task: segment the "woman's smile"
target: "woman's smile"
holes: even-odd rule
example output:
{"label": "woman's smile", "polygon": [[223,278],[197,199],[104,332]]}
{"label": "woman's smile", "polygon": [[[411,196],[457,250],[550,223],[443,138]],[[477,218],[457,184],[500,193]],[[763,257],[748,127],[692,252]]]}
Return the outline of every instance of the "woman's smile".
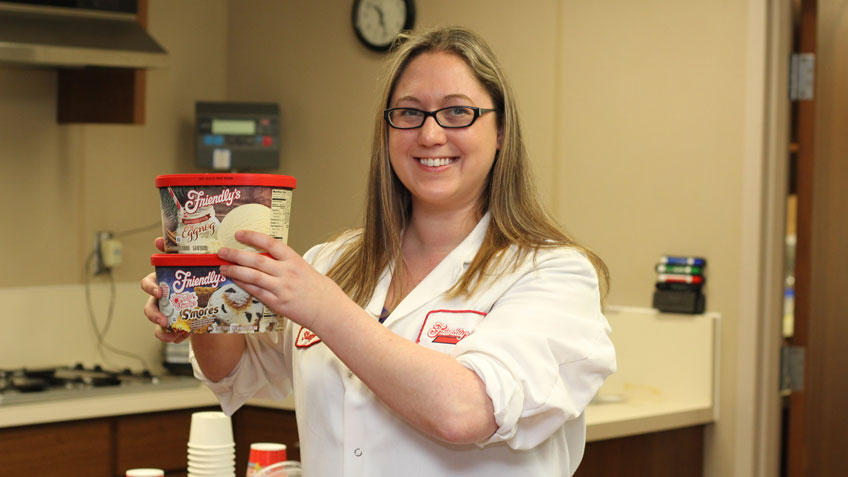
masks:
{"label": "woman's smile", "polygon": [[422,157],[418,158],[415,158],[421,165],[427,168],[438,168],[452,164],[458,160],[456,157]]}

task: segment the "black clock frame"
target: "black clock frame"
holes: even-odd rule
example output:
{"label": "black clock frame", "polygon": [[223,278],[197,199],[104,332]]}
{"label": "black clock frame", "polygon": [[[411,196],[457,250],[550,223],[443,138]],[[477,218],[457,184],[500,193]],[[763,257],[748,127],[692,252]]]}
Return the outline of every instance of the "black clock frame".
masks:
{"label": "black clock frame", "polygon": [[[355,33],[361,44],[374,51],[383,52],[388,51],[391,47],[394,40],[384,45],[376,45],[369,42],[361,33],[357,27],[357,11],[362,0],[354,0],[351,12],[351,24]],[[404,0],[406,7],[406,18],[402,30],[403,31],[411,30],[414,25],[416,13],[414,0]]]}

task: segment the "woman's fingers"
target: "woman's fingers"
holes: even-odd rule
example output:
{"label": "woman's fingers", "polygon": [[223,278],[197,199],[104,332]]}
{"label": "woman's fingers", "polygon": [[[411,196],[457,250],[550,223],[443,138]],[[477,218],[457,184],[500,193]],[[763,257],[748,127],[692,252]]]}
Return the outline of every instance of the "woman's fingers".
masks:
{"label": "woman's fingers", "polygon": [[[232,280],[239,286],[246,285],[252,285],[251,289],[246,291],[255,296],[252,290],[260,289],[265,290],[274,295],[280,291],[281,283],[279,279],[280,274],[275,270],[264,270],[261,268],[250,265],[243,266],[235,265],[222,265],[220,269],[221,273],[226,277]],[[273,262],[273,260],[262,257],[264,258]]]}
{"label": "woman's fingers", "polygon": [[246,230],[241,230],[236,232],[235,237],[238,241],[247,245],[266,251],[275,258],[281,260],[289,258],[291,253],[295,253],[291,249],[282,242],[266,234],[254,231]]}
{"label": "woman's fingers", "polygon": [[185,331],[180,331],[172,332],[167,329],[157,325],[154,330],[155,337],[161,341],[165,342],[174,343],[179,343],[183,341],[189,337],[191,334]]}
{"label": "woman's fingers", "polygon": [[264,304],[270,307],[278,302],[279,298],[272,292],[266,289],[237,279],[233,279],[233,282],[252,296],[256,298]]}
{"label": "woman's fingers", "polygon": [[[180,343],[189,337],[190,333],[183,331],[171,331],[168,327],[168,319],[159,309],[159,299],[162,295],[162,291],[157,281],[155,273],[151,273],[142,279],[140,284],[143,291],[151,296],[147,301],[144,307],[144,313],[148,320],[155,324],[154,331],[154,336],[161,341],[171,343]],[[164,237],[157,237],[154,242],[155,246],[159,251],[164,252]]]}
{"label": "woman's fingers", "polygon": [[218,250],[218,257],[225,261],[252,268],[268,273],[272,273],[277,263],[277,259],[271,258],[265,255],[259,254],[251,251],[234,249],[225,247]]}
{"label": "woman's fingers", "polygon": [[144,308],[144,313],[149,320],[155,324],[164,327],[168,327],[168,319],[165,315],[160,312],[158,305],[158,300],[152,297],[148,299],[148,300]]}
{"label": "woman's fingers", "polygon": [[322,277],[293,250],[280,241],[262,233],[242,230],[236,233],[236,237],[239,242],[268,251],[271,256],[250,251],[223,247],[218,250],[218,257],[232,264],[221,265],[220,272],[238,286],[276,312],[289,316],[309,316],[308,309],[321,305],[321,300],[301,300],[315,292],[314,288],[321,285],[316,279],[316,275]]}
{"label": "woman's fingers", "polygon": [[162,291],[156,279],[155,273],[151,273],[143,278],[141,282],[141,287],[143,291],[155,298],[161,298],[162,294]]}

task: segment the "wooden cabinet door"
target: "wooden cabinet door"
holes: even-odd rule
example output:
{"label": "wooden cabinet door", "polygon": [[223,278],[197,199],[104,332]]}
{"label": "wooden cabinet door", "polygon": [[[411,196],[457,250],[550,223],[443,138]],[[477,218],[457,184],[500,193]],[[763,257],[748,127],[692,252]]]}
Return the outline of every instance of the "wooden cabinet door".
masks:
{"label": "wooden cabinet door", "polygon": [[61,475],[66,477],[112,476],[112,445],[110,423],[106,420],[92,420],[0,429],[0,474],[11,476],[44,476]]}
{"label": "wooden cabinet door", "polygon": [[178,470],[185,470],[187,466],[187,444],[189,436],[191,417],[191,411],[166,412],[126,416],[117,419],[115,440],[117,469],[119,473],[131,468],[142,468],[149,467],[160,468],[167,471]]}
{"label": "wooden cabinet door", "polygon": [[695,477],[703,475],[703,425],[686,428],[591,442],[587,444],[583,460],[575,473],[575,477]]}

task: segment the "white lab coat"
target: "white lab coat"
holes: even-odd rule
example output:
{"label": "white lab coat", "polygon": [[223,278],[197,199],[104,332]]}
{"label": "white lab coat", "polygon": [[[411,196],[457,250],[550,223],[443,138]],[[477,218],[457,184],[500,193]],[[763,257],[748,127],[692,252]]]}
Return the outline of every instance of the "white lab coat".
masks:
{"label": "white lab coat", "polygon": [[[604,380],[615,368],[615,353],[608,336],[610,329],[600,309],[597,275],[586,257],[572,248],[542,249],[534,258],[531,253],[517,269],[480,287],[472,297],[447,298],[445,294],[470,264],[482,241],[489,222],[488,213],[468,236],[395,309],[384,324],[396,334],[452,356],[480,376],[493,403],[498,430],[489,440],[473,445],[450,445],[427,436],[404,422],[385,405],[310,331],[290,322],[282,332],[247,335],[247,350],[231,375],[214,384],[203,377],[192,356],[196,374],[217,396],[225,413],[231,414],[253,396],[283,399],[294,389],[302,461],[306,476],[376,477],[381,476],[571,476],[582,458],[585,442],[584,410]],[[324,274],[336,258],[339,243],[315,246],[304,257]],[[385,271],[366,310],[376,319],[382,309],[391,278],[389,270]]]}

